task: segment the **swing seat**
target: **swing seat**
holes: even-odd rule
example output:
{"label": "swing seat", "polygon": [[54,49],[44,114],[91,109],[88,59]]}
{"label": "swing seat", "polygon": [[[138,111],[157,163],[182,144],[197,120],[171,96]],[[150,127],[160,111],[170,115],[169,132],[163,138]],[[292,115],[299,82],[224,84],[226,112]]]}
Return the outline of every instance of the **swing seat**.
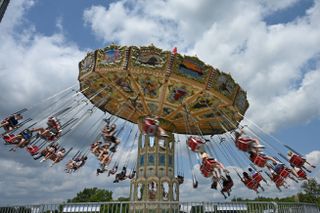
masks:
{"label": "swing seat", "polygon": [[231,180],[231,182],[228,182],[227,185],[222,188],[222,192],[230,192],[231,188],[232,188],[234,184]]}
{"label": "swing seat", "polygon": [[299,171],[297,173],[299,178],[303,179],[307,179],[307,175],[305,171],[301,169],[299,169]]}
{"label": "swing seat", "polygon": [[296,154],[292,154],[294,155],[290,158],[289,162],[291,162],[289,163],[298,168],[300,168],[304,165],[305,161],[305,159],[304,159],[300,156]]}
{"label": "swing seat", "polygon": [[149,118],[145,118],[144,121],[143,126],[143,130],[144,134],[151,136],[155,136],[155,135],[157,131],[158,125],[157,127],[157,122],[153,119]]}
{"label": "swing seat", "polygon": [[198,152],[202,147],[204,143],[205,145],[205,143],[202,139],[197,137],[192,137],[192,136],[187,139],[187,144],[190,150],[195,151],[193,152]]}
{"label": "swing seat", "polygon": [[200,168],[201,173],[204,177],[208,178],[208,177],[212,176],[212,170],[208,170],[204,165],[201,165]]}
{"label": "swing seat", "polygon": [[260,183],[263,179],[262,175],[258,172],[256,173],[252,176],[253,180],[257,183]]}
{"label": "swing seat", "polygon": [[13,140],[15,136],[14,134],[5,134],[7,135],[3,135],[3,140],[4,138],[5,143],[12,144],[14,143],[14,140]]}
{"label": "swing seat", "polygon": [[288,168],[284,167],[284,168],[280,170],[279,174],[283,179],[287,178],[290,174],[290,170]]}
{"label": "swing seat", "polygon": [[259,167],[261,167],[261,168],[265,167],[266,163],[267,163],[267,159],[260,155],[255,154],[251,156],[250,159],[253,163]]}
{"label": "swing seat", "polygon": [[255,190],[256,191],[258,187],[258,183],[253,179],[249,180],[245,180],[244,183],[246,186],[248,188],[252,190]]}
{"label": "swing seat", "polygon": [[252,141],[250,138],[238,138],[235,143],[236,147],[240,150],[246,152],[248,152],[250,149]]}
{"label": "swing seat", "polygon": [[284,185],[284,178],[283,178],[279,175],[275,175],[272,177],[272,181],[277,185],[275,186],[280,187]]}
{"label": "swing seat", "polygon": [[26,147],[26,149],[32,156],[38,153],[40,149],[38,146],[34,145]]}
{"label": "swing seat", "polygon": [[202,160],[202,164],[206,170],[211,171],[213,171],[214,164],[217,162],[213,159],[211,158],[205,158]]}

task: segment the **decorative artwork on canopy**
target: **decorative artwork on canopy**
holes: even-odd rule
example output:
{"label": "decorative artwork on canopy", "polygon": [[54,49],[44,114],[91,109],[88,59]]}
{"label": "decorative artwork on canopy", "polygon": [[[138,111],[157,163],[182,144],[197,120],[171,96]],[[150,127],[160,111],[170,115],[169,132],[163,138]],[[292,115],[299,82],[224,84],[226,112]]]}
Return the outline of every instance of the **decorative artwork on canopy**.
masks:
{"label": "decorative artwork on canopy", "polygon": [[221,93],[228,97],[232,95],[236,87],[236,85],[234,81],[231,77],[231,76],[224,73],[222,73],[218,78],[216,84],[217,84],[216,86]]}
{"label": "decorative artwork on canopy", "polygon": [[155,103],[149,102],[148,105],[149,108],[151,113],[154,114],[156,114],[158,111],[158,105]]}
{"label": "decorative artwork on canopy", "polygon": [[133,92],[134,94],[134,90],[132,88],[130,79],[124,74],[120,75],[121,74],[110,74],[109,76],[111,81],[115,83],[117,85],[121,87],[124,92],[132,94]]}
{"label": "decorative artwork on canopy", "polygon": [[145,96],[151,98],[157,98],[159,95],[159,89],[161,85],[158,79],[153,76],[149,75],[145,75],[147,76],[140,76],[138,82],[139,82]]}
{"label": "decorative artwork on canopy", "polygon": [[117,48],[119,47],[110,47],[112,48],[107,48],[102,51],[102,55],[103,53],[101,60],[100,59],[99,64],[104,65],[116,63],[119,63],[121,60],[121,54],[119,49]]}
{"label": "decorative artwork on canopy", "polygon": [[168,107],[163,107],[163,115],[166,115],[164,116],[168,115],[173,112],[173,109]]}
{"label": "decorative artwork on canopy", "polygon": [[239,109],[240,113],[244,114],[244,113],[249,106],[249,104],[246,98],[246,93],[242,90],[240,90],[237,95],[235,99],[235,106]]}
{"label": "decorative artwork on canopy", "polygon": [[179,119],[183,117],[182,113],[178,113],[172,118],[175,120]]}
{"label": "decorative artwork on canopy", "polygon": [[216,116],[215,113],[211,112],[212,113],[207,113],[203,115],[201,115],[201,118],[214,118]]}
{"label": "decorative artwork on canopy", "polygon": [[178,74],[185,76],[188,78],[196,80],[204,83],[206,76],[207,78],[208,70],[204,63],[201,61],[196,57],[185,56],[182,60],[178,67]]}
{"label": "decorative artwork on canopy", "polygon": [[94,54],[95,53],[91,52],[87,54],[86,58],[85,58],[79,63],[79,67],[80,73],[84,73],[91,72],[93,70],[94,66],[94,60],[95,62]]}
{"label": "decorative artwork on canopy", "polygon": [[178,104],[182,102],[185,98],[194,94],[193,89],[191,86],[187,86],[183,84],[179,83],[172,82],[174,83],[168,86],[169,91],[167,99],[171,104]]}
{"label": "decorative artwork on canopy", "polygon": [[211,106],[213,103],[213,99],[209,97],[206,95],[202,96],[200,96],[195,100],[191,106],[191,110],[199,110],[199,109],[211,107]]}
{"label": "decorative artwork on canopy", "polygon": [[153,46],[148,46],[150,47],[142,47],[139,49],[137,49],[133,50],[133,57],[136,59],[134,63],[136,65],[149,67],[158,68],[162,68],[166,61],[166,56],[162,51],[162,50],[157,48]]}

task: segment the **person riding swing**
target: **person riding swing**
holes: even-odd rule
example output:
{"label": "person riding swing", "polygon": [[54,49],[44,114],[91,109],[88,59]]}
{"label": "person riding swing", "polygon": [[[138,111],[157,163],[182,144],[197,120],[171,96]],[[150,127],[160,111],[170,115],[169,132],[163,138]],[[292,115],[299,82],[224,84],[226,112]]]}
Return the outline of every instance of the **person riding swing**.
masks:
{"label": "person riding swing", "polygon": [[33,135],[33,131],[28,129],[24,129],[23,131],[19,133],[19,134],[12,139],[16,141],[16,146],[13,148],[9,150],[11,151],[16,151],[17,148],[23,148],[27,146],[30,142],[32,139]]}
{"label": "person riding swing", "polygon": [[258,139],[249,137],[248,136],[244,136],[244,133],[243,129],[238,129],[240,130],[235,131],[235,140],[234,142],[237,148],[242,151],[247,152],[249,152],[260,153],[264,147],[260,142]]}
{"label": "person riding swing", "polygon": [[222,175],[222,188],[220,192],[221,192],[221,193],[224,197],[226,200],[227,196],[225,194],[226,192],[229,198],[230,194],[231,190],[232,192],[232,188],[234,184],[232,179],[230,175],[228,174],[226,174],[226,177],[223,177]]}
{"label": "person riding swing", "polygon": [[112,143],[113,145],[110,149],[111,152],[116,152],[116,149],[119,144],[120,144],[120,140],[115,136],[116,132],[116,124],[112,124],[111,127],[108,123],[102,130],[102,136],[106,144],[107,143]]}
{"label": "person riding swing", "polygon": [[120,181],[122,181],[126,179],[127,177],[126,175],[127,171],[126,166],[124,166],[121,171],[120,173],[116,174],[115,178],[116,179],[112,182],[117,183]]}
{"label": "person riding swing", "polygon": [[23,116],[19,113],[15,114],[14,114],[8,117],[1,121],[0,126],[1,127],[5,130],[5,133],[7,133],[19,127],[19,120],[22,120],[23,118]]}

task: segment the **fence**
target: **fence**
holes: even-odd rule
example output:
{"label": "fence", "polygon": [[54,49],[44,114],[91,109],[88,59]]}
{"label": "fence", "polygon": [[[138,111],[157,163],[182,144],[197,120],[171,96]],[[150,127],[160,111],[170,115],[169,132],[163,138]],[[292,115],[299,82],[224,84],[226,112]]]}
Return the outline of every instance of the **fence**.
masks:
{"label": "fence", "polygon": [[320,213],[319,209],[315,204],[299,203],[286,203],[264,202],[225,202],[221,203],[211,202],[105,202],[101,203],[75,203],[53,204],[28,205],[18,206],[6,206],[0,207],[0,213],[131,213],[129,212],[138,213]]}

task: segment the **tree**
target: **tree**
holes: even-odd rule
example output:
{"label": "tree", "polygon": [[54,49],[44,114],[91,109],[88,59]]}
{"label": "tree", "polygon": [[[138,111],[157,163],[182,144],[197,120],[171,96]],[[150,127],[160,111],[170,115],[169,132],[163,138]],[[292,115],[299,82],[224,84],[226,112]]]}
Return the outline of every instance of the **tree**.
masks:
{"label": "tree", "polygon": [[302,186],[301,186],[305,193],[315,197],[319,197],[320,193],[320,183],[319,185],[315,179],[311,179],[308,181],[303,183]]}
{"label": "tree", "polygon": [[300,193],[298,194],[300,202],[304,202],[317,203],[318,206],[320,206],[320,186],[315,179],[311,179],[308,181],[303,183],[301,187],[304,191],[304,193]]}
{"label": "tree", "polygon": [[68,200],[67,202],[69,203],[74,202],[74,203],[81,202],[101,202],[112,201],[112,191],[110,191],[103,189],[99,189],[95,187],[96,188],[86,188],[78,193],[77,193],[76,197],[73,198]]}

